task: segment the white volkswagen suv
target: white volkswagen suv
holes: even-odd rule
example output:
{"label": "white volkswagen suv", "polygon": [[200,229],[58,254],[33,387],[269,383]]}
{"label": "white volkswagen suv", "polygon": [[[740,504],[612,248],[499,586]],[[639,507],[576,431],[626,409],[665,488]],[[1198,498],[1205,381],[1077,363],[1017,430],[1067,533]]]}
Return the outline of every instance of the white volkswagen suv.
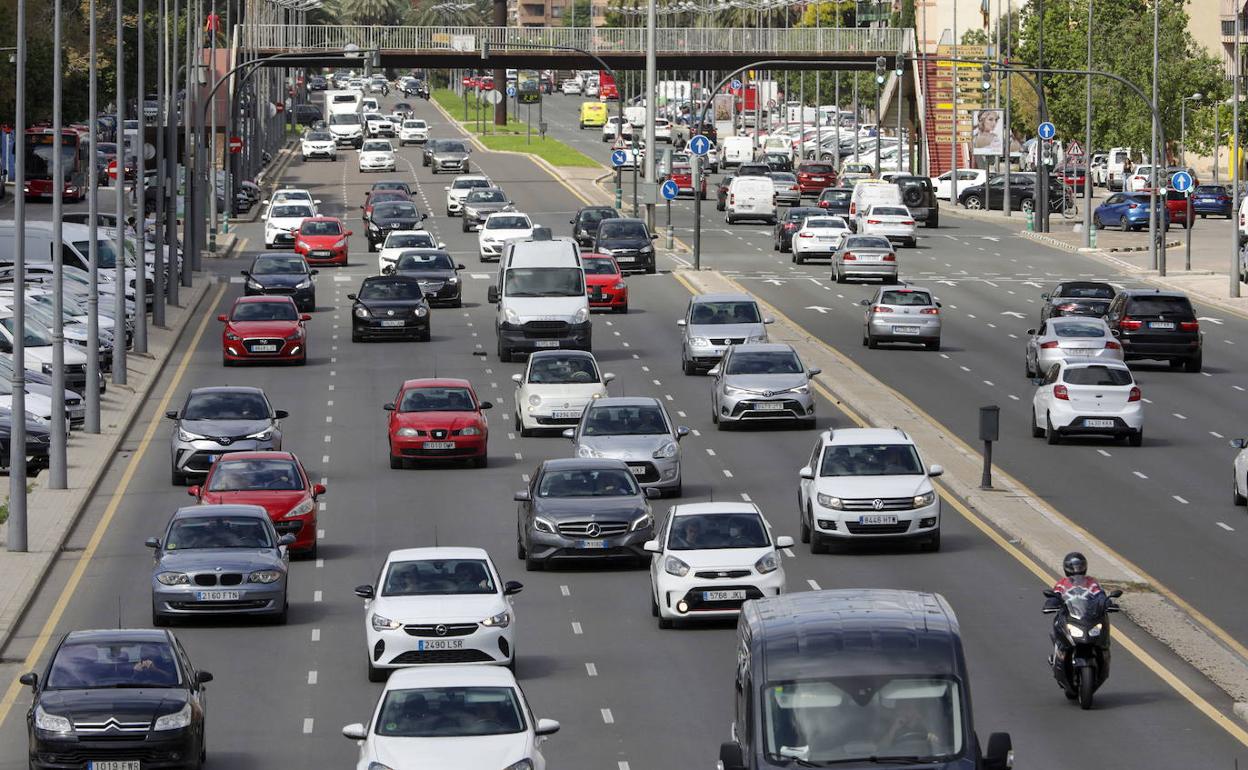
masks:
{"label": "white volkswagen suv", "polygon": [[811,553],[826,553],[831,541],[888,540],[918,541],[925,550],[936,551],[940,546],[940,499],[929,479],[944,474],[940,465],[925,467],[917,447],[906,433],[898,429],[853,428],[824,431],[820,436],[807,463],[799,472],[799,512],[801,541],[810,544]]}

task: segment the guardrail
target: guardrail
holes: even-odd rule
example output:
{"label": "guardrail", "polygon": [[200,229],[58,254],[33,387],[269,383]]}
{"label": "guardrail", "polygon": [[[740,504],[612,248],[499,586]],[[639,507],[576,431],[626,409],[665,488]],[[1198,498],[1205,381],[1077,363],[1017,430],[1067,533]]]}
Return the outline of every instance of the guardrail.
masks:
{"label": "guardrail", "polygon": [[[281,25],[243,24],[243,45],[250,50],[283,50],[336,49],[351,43],[367,49],[478,53],[486,42],[493,53],[532,53],[532,46],[557,46],[581,48],[598,54],[641,55],[646,49],[644,28],[553,28]],[[907,30],[892,28],[795,28],[662,28],[657,29],[656,52],[661,55],[756,55],[780,57],[810,55],[884,55],[910,51],[912,37]]]}

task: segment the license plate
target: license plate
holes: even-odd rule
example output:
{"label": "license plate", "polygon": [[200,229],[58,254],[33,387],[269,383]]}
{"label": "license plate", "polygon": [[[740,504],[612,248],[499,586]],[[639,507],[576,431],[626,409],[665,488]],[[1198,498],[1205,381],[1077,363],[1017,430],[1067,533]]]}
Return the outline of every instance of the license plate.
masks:
{"label": "license plate", "polygon": [[897,524],[897,519],[896,515],[877,514],[868,514],[859,516],[859,523],[866,525],[882,525]]}
{"label": "license plate", "polygon": [[894,334],[903,335],[918,335],[920,331],[919,326],[893,326],[892,329]]}
{"label": "license plate", "polygon": [[137,759],[127,761],[89,761],[87,764],[87,770],[140,770],[140,763]]}
{"label": "license plate", "polygon": [[316,257],[332,257],[332,252],[328,250],[315,250],[311,252],[311,256]]}
{"label": "license plate", "polygon": [[1094,428],[1112,428],[1115,424],[1114,420],[1106,419],[1084,419],[1083,423],[1085,427]]}
{"label": "license plate", "polygon": [[758,402],[753,405],[755,409],[762,411],[778,411],[784,409],[784,404],[781,402]]}
{"label": "license plate", "polygon": [[742,601],[746,599],[746,590],[718,590],[716,591],[706,591],[702,592],[703,601],[713,602],[720,601]]}
{"label": "license plate", "polygon": [[626,263],[636,262],[636,257],[628,256],[619,256],[615,258],[617,262]]}
{"label": "license plate", "polygon": [[609,546],[607,540],[578,540],[576,547],[580,549],[597,550],[607,549]]}
{"label": "license plate", "polygon": [[552,413],[552,417],[556,419],[574,419],[581,416],[581,412],[576,410],[554,410]]}
{"label": "license plate", "polygon": [[277,346],[269,344],[264,344],[262,345],[256,345],[252,346],[252,352],[277,352]]}
{"label": "license plate", "polygon": [[381,326],[386,327],[401,327],[405,325],[405,321],[400,319],[395,320],[381,320]]}
{"label": "license plate", "polygon": [[839,236],[818,236],[816,240],[823,242],[830,242],[834,241],[839,240]]}
{"label": "license plate", "polygon": [[628,465],[629,469],[632,474],[636,476],[644,475],[648,470],[646,466],[642,465]]}
{"label": "license plate", "polygon": [[863,256],[858,258],[860,261],[865,262],[876,263],[880,261],[880,258],[876,256]]}
{"label": "license plate", "polygon": [[418,642],[418,651],[433,650],[443,650],[462,649],[464,644],[463,640],[422,640]]}
{"label": "license plate", "polygon": [[826,181],[824,177],[812,177],[809,181],[816,182],[822,182]]}
{"label": "license plate", "polygon": [[424,442],[423,448],[433,450],[454,449],[456,446],[456,442],[444,441],[438,442]]}
{"label": "license plate", "polygon": [[236,591],[196,591],[195,596],[197,601],[235,601],[240,599],[240,592]]}
{"label": "license plate", "polygon": [[1177,325],[1173,322],[1150,322],[1149,327],[1153,329],[1175,329]]}
{"label": "license plate", "polygon": [[561,343],[557,340],[539,340],[534,343],[535,348],[558,348]]}

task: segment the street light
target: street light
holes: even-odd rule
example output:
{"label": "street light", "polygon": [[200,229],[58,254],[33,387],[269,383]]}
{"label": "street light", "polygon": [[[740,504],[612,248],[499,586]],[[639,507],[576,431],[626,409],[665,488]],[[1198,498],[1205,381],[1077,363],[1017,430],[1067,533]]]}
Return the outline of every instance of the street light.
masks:
{"label": "street light", "polygon": [[1181,165],[1185,168],[1187,167],[1186,156],[1185,129],[1185,117],[1186,105],[1188,101],[1197,102],[1203,101],[1204,95],[1198,92],[1190,96],[1186,96],[1181,99],[1181,121],[1180,152]]}

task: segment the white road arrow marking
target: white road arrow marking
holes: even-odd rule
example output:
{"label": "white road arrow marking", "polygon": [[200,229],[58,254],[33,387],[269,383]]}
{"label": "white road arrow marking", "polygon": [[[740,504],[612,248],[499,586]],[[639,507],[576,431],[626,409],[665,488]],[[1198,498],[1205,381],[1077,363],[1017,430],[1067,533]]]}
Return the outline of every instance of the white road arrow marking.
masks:
{"label": "white road arrow marking", "polygon": [[1198,317],[1197,321],[1208,321],[1216,325],[1223,325],[1223,320],[1219,318],[1207,317]]}
{"label": "white road arrow marking", "polygon": [[821,314],[825,314],[829,312],[830,308],[819,306],[808,306],[804,309],[814,310]]}
{"label": "white road arrow marking", "polygon": [[938,280],[937,283],[947,285],[952,287],[956,287],[956,282],[949,280]]}
{"label": "white road arrow marking", "polygon": [[981,236],[981,239],[993,242],[999,242],[999,237],[989,236]]}
{"label": "white road arrow marking", "polygon": [[1021,283],[1024,285],[1031,286],[1037,288],[1042,288],[1041,284],[1031,281],[1025,281]]}
{"label": "white road arrow marking", "polygon": [[1016,318],[1021,319],[1025,318],[1025,314],[1015,311],[1005,311],[1000,314],[1006,316],[1010,316]]}
{"label": "white road arrow marking", "polygon": [[779,279],[769,278],[771,279],[765,279],[761,282],[767,283],[774,284],[772,285],[780,286],[784,284],[784,281]]}

